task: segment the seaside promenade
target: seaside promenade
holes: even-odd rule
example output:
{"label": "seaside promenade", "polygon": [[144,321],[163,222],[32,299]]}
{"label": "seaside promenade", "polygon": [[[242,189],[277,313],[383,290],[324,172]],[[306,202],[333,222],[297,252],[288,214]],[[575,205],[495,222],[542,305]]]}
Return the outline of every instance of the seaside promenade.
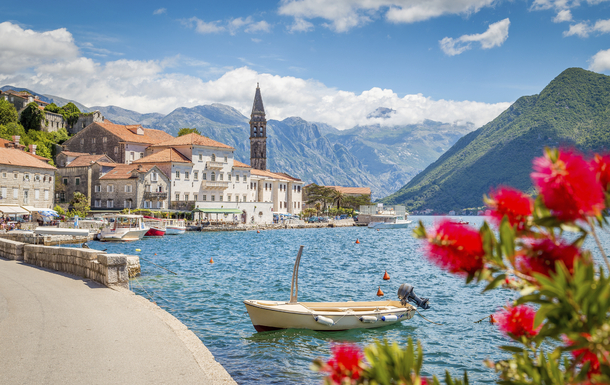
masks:
{"label": "seaside promenade", "polygon": [[25,264],[0,258],[0,358],[0,383],[5,384],[178,384],[236,384],[230,376],[198,338],[177,319],[147,300],[125,289],[111,289],[92,281]]}

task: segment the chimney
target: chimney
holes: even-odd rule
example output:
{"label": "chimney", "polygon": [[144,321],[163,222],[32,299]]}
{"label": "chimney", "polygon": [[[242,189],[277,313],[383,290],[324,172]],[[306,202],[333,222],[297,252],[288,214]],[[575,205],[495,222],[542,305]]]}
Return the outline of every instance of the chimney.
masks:
{"label": "chimney", "polygon": [[37,145],[33,144],[30,144],[29,147],[29,151],[30,153],[35,155],[36,153],[36,151]]}
{"label": "chimney", "polygon": [[12,136],[12,137],[14,144],[18,146],[19,145],[20,137],[21,136],[16,135],[14,136]]}

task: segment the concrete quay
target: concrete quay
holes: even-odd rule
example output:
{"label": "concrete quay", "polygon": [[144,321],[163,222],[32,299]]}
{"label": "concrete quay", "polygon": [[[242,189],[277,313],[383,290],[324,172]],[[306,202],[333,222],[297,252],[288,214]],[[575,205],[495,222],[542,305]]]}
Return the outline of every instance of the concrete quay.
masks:
{"label": "concrete quay", "polygon": [[121,287],[108,288],[99,283],[19,262],[0,258],[0,358],[0,383],[8,385],[17,384],[185,384],[236,384],[227,372],[214,358],[198,337],[178,320],[151,302]]}

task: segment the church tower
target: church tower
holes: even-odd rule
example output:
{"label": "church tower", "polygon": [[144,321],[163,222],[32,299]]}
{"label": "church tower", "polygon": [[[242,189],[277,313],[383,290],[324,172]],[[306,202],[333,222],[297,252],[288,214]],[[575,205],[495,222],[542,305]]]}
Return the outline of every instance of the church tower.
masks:
{"label": "church tower", "polygon": [[250,124],[250,147],[251,151],[250,164],[253,169],[266,170],[266,126],[267,122],[265,117],[265,113],[261,94],[258,82],[252,110]]}

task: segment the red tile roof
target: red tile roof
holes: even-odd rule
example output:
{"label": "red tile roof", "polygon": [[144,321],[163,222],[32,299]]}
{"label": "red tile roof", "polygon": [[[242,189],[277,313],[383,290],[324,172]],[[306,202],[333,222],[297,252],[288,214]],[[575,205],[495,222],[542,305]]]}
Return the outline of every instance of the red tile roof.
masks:
{"label": "red tile roof", "polygon": [[267,177],[277,179],[292,181],[300,181],[300,179],[295,178],[287,174],[283,173],[275,173],[268,170],[263,170],[253,169],[250,171],[251,175],[255,175]]}
{"label": "red tile roof", "polygon": [[204,136],[195,133],[191,133],[186,135],[181,136],[153,145],[156,147],[167,147],[185,145],[196,145],[210,147],[229,149],[235,149],[232,147],[227,145],[213,140]]}
{"label": "red tile roof", "polygon": [[172,148],[168,148],[154,153],[134,161],[133,163],[143,164],[146,163],[165,163],[170,162],[187,163],[191,163],[191,160],[176,150]]}
{"label": "red tile roof", "polygon": [[133,177],[133,171],[143,172],[147,172],[155,166],[153,165],[145,165],[123,164],[117,164],[114,168],[101,177],[100,179],[112,180],[117,179],[129,179]]}
{"label": "red tile roof", "polygon": [[0,138],[0,146],[4,146],[9,143],[10,143],[10,141],[2,138]]}
{"label": "red tile roof", "polygon": [[108,156],[104,155],[83,155],[76,157],[73,161],[69,163],[66,167],[87,167],[98,161],[112,161]]}
{"label": "red tile roof", "polygon": [[35,158],[48,163],[50,160],[51,159],[35,154],[33,154],[29,152],[27,152],[29,155],[34,157]]}
{"label": "red tile roof", "polygon": [[127,125],[129,126],[114,124],[106,120],[107,121],[93,123],[105,129],[126,142],[153,144],[171,140],[174,137],[165,132],[160,130],[143,128],[143,135],[136,134],[138,125]]}
{"label": "red tile roof", "polygon": [[370,195],[371,193],[371,189],[367,187],[352,187],[332,186],[324,186],[330,188],[331,188],[341,193],[346,194]]}
{"label": "red tile roof", "polygon": [[92,155],[88,153],[83,153],[67,151],[63,151],[59,153],[62,154],[64,154],[68,156],[75,157],[83,155]]}
{"label": "red tile roof", "polygon": [[234,160],[234,164],[233,165],[234,167],[243,168],[250,168],[252,167],[236,160]]}
{"label": "red tile roof", "polygon": [[30,154],[22,150],[12,148],[0,147],[0,164],[18,166],[37,168],[44,169],[55,170],[56,168],[45,162],[36,158]]}

